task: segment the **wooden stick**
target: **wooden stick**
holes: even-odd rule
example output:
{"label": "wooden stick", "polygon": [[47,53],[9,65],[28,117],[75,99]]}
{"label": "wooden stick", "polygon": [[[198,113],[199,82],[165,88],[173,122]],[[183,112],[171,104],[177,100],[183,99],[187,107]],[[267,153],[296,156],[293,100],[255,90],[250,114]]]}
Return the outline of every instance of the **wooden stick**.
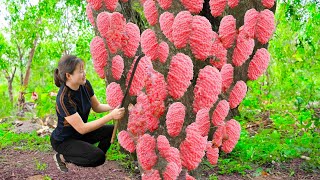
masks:
{"label": "wooden stick", "polygon": [[[134,75],[137,67],[140,60],[144,55],[145,54],[141,54],[137,59],[134,65],[131,75],[126,91],[123,99],[122,100],[120,107],[120,108],[124,106],[124,103],[127,96],[129,92],[129,90],[131,86]],[[113,131],[112,136],[110,143],[112,144],[114,141],[116,135],[116,131],[117,131],[119,124],[118,126],[119,121],[118,123],[119,120],[116,120]]]}
{"label": "wooden stick", "polygon": [[118,120],[114,120],[115,122],[114,129],[113,130],[112,137],[110,143],[113,144],[116,134],[118,127],[118,123],[119,125]]}

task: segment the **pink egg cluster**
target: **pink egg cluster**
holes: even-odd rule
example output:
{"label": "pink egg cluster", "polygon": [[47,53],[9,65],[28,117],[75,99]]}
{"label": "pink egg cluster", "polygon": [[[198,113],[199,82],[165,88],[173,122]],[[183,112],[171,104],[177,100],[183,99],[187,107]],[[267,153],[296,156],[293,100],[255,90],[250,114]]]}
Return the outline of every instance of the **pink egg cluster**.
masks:
{"label": "pink egg cluster", "polygon": [[165,157],[167,152],[168,152],[170,148],[170,144],[167,138],[165,138],[167,137],[163,135],[159,135],[157,138],[157,148],[159,152],[162,157]]}
{"label": "pink egg cluster", "polygon": [[[150,120],[152,116],[149,108],[150,104],[147,95],[143,93],[140,93],[137,98],[137,102],[134,106],[130,111],[129,114],[129,118],[128,123],[127,130],[135,136],[140,136],[144,134],[149,128],[150,124]],[[153,121],[152,121],[153,123],[155,122]]]}
{"label": "pink egg cluster", "polygon": [[265,44],[268,42],[272,35],[275,29],[274,13],[271,11],[267,9],[264,10],[259,13],[259,17],[257,21],[255,36],[258,40],[260,43]]}
{"label": "pink egg cluster", "polygon": [[192,30],[192,26],[191,26],[193,18],[193,17],[189,11],[180,11],[175,18],[172,26],[172,30],[173,42],[176,48],[179,49],[184,48],[187,44],[189,40],[190,35]]}
{"label": "pink egg cluster", "polygon": [[237,107],[241,102],[245,96],[247,91],[247,86],[245,82],[243,81],[238,81],[235,85],[230,93],[229,98],[229,102],[231,110],[232,109]]}
{"label": "pink egg cluster", "polygon": [[126,20],[124,19],[123,15],[118,12],[108,13],[110,12],[101,12],[97,17],[97,27],[102,37],[106,39],[106,41],[109,51],[113,54],[117,53],[119,49],[120,50],[123,51],[125,55],[129,57],[133,57],[135,54],[139,45],[140,37],[140,31],[137,25],[130,23],[126,24]]}
{"label": "pink egg cluster", "polygon": [[[145,84],[145,80],[147,73],[147,68],[150,66],[152,66],[151,59],[146,56],[145,56],[141,58],[139,62],[133,78],[131,88],[130,86],[129,94],[132,95],[138,95],[138,94],[144,86]],[[133,62],[131,67],[127,75],[126,83],[127,87],[128,85],[134,65],[136,61],[136,58]]]}
{"label": "pink egg cluster", "polygon": [[[134,106],[129,113],[129,120],[128,127],[129,131],[136,135],[141,135],[148,130],[152,132],[158,128],[159,121],[159,117],[163,115],[164,111],[165,111],[164,100],[167,94],[165,87],[165,83],[163,75],[155,71],[155,77],[151,77],[146,81],[147,95],[141,92],[139,93],[137,98],[137,102]],[[153,81],[158,84],[148,84]]]}
{"label": "pink egg cluster", "polygon": [[195,131],[191,128],[191,130],[187,131],[186,138],[185,140],[181,142],[180,147],[180,155],[182,163],[182,165],[188,169],[188,170],[192,170],[196,169],[201,161],[205,154],[205,150],[207,145],[207,137],[203,137],[199,132]]}
{"label": "pink egg cluster", "polygon": [[99,10],[102,6],[102,0],[87,0],[87,1],[91,6],[94,10]]}
{"label": "pink egg cluster", "polygon": [[[225,54],[221,55],[219,46],[218,41],[215,42],[215,46],[213,47],[215,36],[216,35],[212,30],[211,25],[208,19],[202,16],[197,16],[199,15],[194,16],[188,11],[180,11],[174,19],[174,15],[168,12],[163,13],[160,17],[160,27],[166,37],[174,44],[177,49],[185,48],[189,43],[192,52],[196,59],[203,61],[211,55],[216,53],[219,59],[223,62],[227,61],[226,60],[226,49],[223,53]],[[222,39],[224,40],[227,38],[223,37]],[[234,29],[234,33],[236,32]]]}
{"label": "pink egg cluster", "polygon": [[224,124],[223,124],[219,126],[218,127],[213,135],[212,144],[213,147],[220,147],[222,144],[224,137],[226,133],[226,128]]}
{"label": "pink egg cluster", "polygon": [[204,2],[204,0],[180,0],[182,4],[186,9],[192,13],[198,13],[196,14],[200,13],[201,9],[202,10]]}
{"label": "pink egg cluster", "polygon": [[124,68],[124,63],[123,58],[119,55],[115,55],[117,56],[113,57],[112,62],[112,74],[115,80],[119,80],[121,78]]}
{"label": "pink egg cluster", "polygon": [[115,83],[117,82],[113,82],[109,84],[106,89],[106,100],[111,107],[114,108],[115,108],[120,105],[122,100],[124,97],[123,93],[121,89],[120,84]]}
{"label": "pink egg cluster", "polygon": [[239,0],[210,0],[209,3],[212,16],[217,17],[221,15],[223,14],[221,13],[223,13],[227,3],[230,8],[234,8],[239,5]]}
{"label": "pink egg cluster", "polygon": [[222,81],[220,73],[215,67],[209,66],[207,66],[200,70],[194,90],[194,97],[193,108],[194,112],[198,112],[200,109],[205,108],[211,108],[218,98],[218,95],[221,93]]}
{"label": "pink egg cluster", "polygon": [[171,7],[172,3],[173,0],[157,0],[161,8],[165,10],[169,9]]}
{"label": "pink egg cluster", "polygon": [[217,33],[213,32],[213,39],[214,39],[213,43],[211,47],[211,50],[210,55],[211,55],[214,57],[210,59],[210,63],[217,68],[220,69],[226,64],[227,60],[227,50],[223,45],[220,39],[219,38]]}
{"label": "pink egg cluster", "polygon": [[92,26],[96,26],[94,25],[95,21],[94,23],[94,18],[92,13],[92,9],[90,8],[92,8],[90,4],[87,4],[86,8],[86,12],[88,19]]}
{"label": "pink egg cluster", "polygon": [[206,151],[206,154],[207,158],[210,163],[210,164],[215,165],[218,163],[219,153],[219,149],[215,147],[213,147],[212,148],[211,143],[208,143]]}
{"label": "pink egg cluster", "polygon": [[163,173],[163,176],[164,180],[168,180],[177,179],[177,178],[179,175],[181,171],[181,170],[177,164],[172,162],[169,162],[166,167]]}
{"label": "pink egg cluster", "polygon": [[232,119],[232,120],[227,121],[226,126],[226,136],[227,136],[226,140],[222,143],[222,148],[220,149],[226,153],[230,153],[234,148],[238,141],[240,137],[241,127],[239,123],[235,120]]}
{"label": "pink egg cluster", "polygon": [[228,90],[233,81],[234,69],[232,65],[230,64],[225,64],[221,69],[220,73],[222,78],[222,91],[224,92]]}
{"label": "pink egg cluster", "polygon": [[146,55],[146,56],[150,57],[153,61],[159,58],[160,62],[165,63],[167,59],[169,52],[169,47],[167,43],[166,42],[162,42],[159,44],[155,33],[153,30],[149,29],[146,29],[141,35],[141,46],[142,50]]}
{"label": "pink egg cluster", "polygon": [[122,38],[122,49],[126,57],[134,57],[139,46],[140,40],[140,30],[138,26],[137,25],[130,22],[125,25],[125,30],[124,34]]}
{"label": "pink egg cluster", "polygon": [[275,29],[275,25],[274,14],[273,12],[267,9],[264,10],[260,12],[258,12],[254,9],[250,9],[245,13],[243,29],[244,33],[245,34],[251,38],[256,38],[261,44],[265,44],[268,42],[272,35]]}
{"label": "pink egg cluster", "polygon": [[107,9],[111,11],[115,11],[115,10],[117,6],[118,0],[104,0],[104,2],[106,6]]}
{"label": "pink egg cluster", "polygon": [[104,78],[105,77],[104,68],[107,64],[108,56],[103,40],[101,37],[95,36],[90,43],[90,51],[93,61],[94,67],[100,78]]}
{"label": "pink egg cluster", "polygon": [[167,84],[165,81],[164,76],[160,73],[152,69],[149,69],[145,83],[145,88],[148,98],[150,105],[150,110],[155,118],[158,118],[163,115],[163,114],[165,110],[164,101],[166,98],[168,93],[167,92]]}
{"label": "pink egg cluster", "polygon": [[175,18],[173,14],[168,12],[164,12],[164,13],[160,15],[159,21],[161,30],[166,37],[170,42],[173,42],[174,41],[173,36],[173,30],[172,28],[174,21]]}
{"label": "pink egg cluster", "polygon": [[135,145],[134,141],[132,137],[128,132],[123,130],[124,131],[119,132],[118,135],[118,140],[121,146],[125,149],[131,153],[133,153],[135,150]]}
{"label": "pink egg cluster", "polygon": [[262,0],[262,3],[264,7],[269,8],[269,9],[273,7],[274,5],[275,0]]}
{"label": "pink egg cluster", "polygon": [[193,19],[192,26],[192,30],[190,36],[189,42],[190,44],[191,50],[195,57],[196,58],[200,60],[205,60],[209,55],[213,41],[212,42],[213,37],[213,33],[210,32],[212,32],[211,25],[208,19],[202,16],[194,16]]}
{"label": "pink egg cluster", "polygon": [[263,74],[266,70],[268,66],[270,59],[270,55],[268,51],[264,48],[260,48],[262,49],[258,49],[254,56],[252,60],[249,64],[248,72],[248,76],[250,80],[255,80]]}
{"label": "pink egg cluster", "polygon": [[161,180],[161,178],[158,170],[157,170],[151,169],[153,170],[145,171],[142,175],[142,180]]}
{"label": "pink egg cluster", "polygon": [[229,7],[233,8],[237,6],[239,2],[239,0],[228,0],[228,3]]}
{"label": "pink egg cluster", "polygon": [[156,142],[155,138],[148,134],[145,134],[139,138],[136,149],[137,155],[138,160],[141,166],[144,170],[151,170],[152,168],[156,163],[158,158],[155,151],[156,146]]}
{"label": "pink egg cluster", "polygon": [[212,143],[211,147],[208,149],[212,148],[214,148],[210,150],[216,149],[221,146],[221,150],[225,152],[226,153],[230,153],[234,148],[238,141],[240,137],[241,128],[240,123],[233,119],[230,120],[225,123],[226,124],[219,125],[213,136]]}
{"label": "pink egg cluster", "polygon": [[204,109],[199,110],[196,115],[196,119],[195,121],[199,128],[200,134],[203,136],[207,136],[209,132],[210,128],[210,123],[209,110],[211,109],[207,108],[202,108]]}
{"label": "pink egg cluster", "polygon": [[237,33],[236,28],[236,20],[232,15],[228,15],[223,17],[220,23],[219,30],[219,37],[222,43],[225,48],[231,48],[234,43],[236,36]]}
{"label": "pink egg cluster", "polygon": [[173,137],[178,136],[180,132],[184,122],[186,108],[185,107],[182,103],[178,102],[177,102],[170,105],[166,116],[166,123],[168,134]]}
{"label": "pink egg cluster", "polygon": [[244,33],[240,33],[237,39],[236,46],[233,53],[232,60],[234,65],[237,66],[241,66],[249,57],[252,54],[254,47],[255,44],[254,39],[251,38],[244,35]]}
{"label": "pink egg cluster", "polygon": [[175,99],[178,99],[182,97],[187,89],[191,83],[190,81],[193,79],[193,65],[192,61],[189,56],[186,55],[182,53],[178,53],[177,55],[173,56],[171,61],[167,78],[168,86],[168,91],[171,96]]}
{"label": "pink egg cluster", "polygon": [[[94,9],[95,10],[100,10],[103,4],[105,4],[105,5],[107,9],[107,10],[114,11],[116,10],[118,4],[118,0],[87,0],[87,1]],[[120,0],[123,2],[128,2],[128,0]]]}
{"label": "pink egg cluster", "polygon": [[144,13],[147,20],[149,24],[153,26],[154,25],[158,22],[158,12],[155,2],[155,0],[146,0],[143,5],[144,9]]}
{"label": "pink egg cluster", "polygon": [[245,14],[244,19],[243,32],[245,32],[246,33],[248,37],[253,38],[254,38],[255,30],[255,29],[259,15],[259,12],[257,11],[253,8],[248,10],[247,10]]}
{"label": "pink egg cluster", "polygon": [[224,121],[228,114],[230,109],[229,104],[226,100],[223,100],[219,102],[212,116],[212,122],[214,126],[218,126],[224,123]]}

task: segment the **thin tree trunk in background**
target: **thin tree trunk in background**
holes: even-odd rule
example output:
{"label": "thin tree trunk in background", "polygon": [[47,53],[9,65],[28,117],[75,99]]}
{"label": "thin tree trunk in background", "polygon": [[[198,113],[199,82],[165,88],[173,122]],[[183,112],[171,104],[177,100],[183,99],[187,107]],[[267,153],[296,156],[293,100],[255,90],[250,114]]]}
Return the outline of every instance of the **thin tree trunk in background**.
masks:
{"label": "thin tree trunk in background", "polygon": [[24,77],[23,86],[26,88],[28,84],[31,70],[31,66],[35,51],[39,37],[39,35],[37,35],[36,39],[34,41],[33,46],[29,54],[29,57],[26,69],[26,73]]}
{"label": "thin tree trunk in background", "polygon": [[[24,78],[23,79],[22,70],[21,73],[21,80],[22,88],[20,92],[19,91],[18,105],[20,110],[22,110],[23,105],[25,102],[25,96],[24,98],[25,93],[26,92],[24,92],[28,85],[30,75],[31,71],[31,66],[37,44],[39,39],[39,35],[37,35],[36,39],[34,41],[33,46],[29,53],[29,56],[27,64],[26,71]],[[22,64],[22,61],[21,62]]]}
{"label": "thin tree trunk in background", "polygon": [[16,67],[15,67],[13,72],[11,76],[10,75],[6,70],[5,74],[6,72],[6,77],[8,84],[8,90],[10,102],[13,103],[13,94],[12,89],[13,91],[12,86],[13,81],[16,71]]}

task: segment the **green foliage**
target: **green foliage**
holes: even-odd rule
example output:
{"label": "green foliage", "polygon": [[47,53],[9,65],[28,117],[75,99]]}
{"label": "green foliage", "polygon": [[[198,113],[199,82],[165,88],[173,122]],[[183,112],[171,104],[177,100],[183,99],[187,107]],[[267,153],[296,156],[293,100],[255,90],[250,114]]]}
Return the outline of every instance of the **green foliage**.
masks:
{"label": "green foliage", "polygon": [[46,175],[44,176],[44,180],[51,180],[51,177]]}
{"label": "green foliage", "polygon": [[45,171],[47,169],[48,165],[45,163],[43,163],[39,161],[36,159],[35,162],[35,167],[36,165],[35,169],[39,171]]}
{"label": "green foliage", "polygon": [[[0,96],[2,97],[1,99],[1,103],[2,105],[0,107],[0,119],[11,115],[14,114],[15,110],[13,104],[10,102],[9,97],[7,93],[7,88],[6,84],[0,84]],[[1,77],[0,79],[1,81]]]}
{"label": "green foliage", "polygon": [[128,159],[128,155],[127,154],[123,154],[120,150],[121,147],[120,147],[119,143],[116,142],[116,143],[111,144],[111,146],[107,153],[107,159],[113,161],[124,161],[127,157]]}
{"label": "green foliage", "polygon": [[126,154],[121,151],[121,149],[120,144],[116,141],[115,143],[111,144],[111,146],[107,153],[107,160],[115,161],[119,162],[119,164],[127,170],[132,173],[134,173],[137,167],[134,162],[136,162],[132,154]]}
{"label": "green foliage", "polygon": [[14,149],[19,150],[36,150],[46,152],[50,151],[52,149],[50,143],[50,137],[48,136],[43,137],[39,137],[35,131],[31,133],[25,133],[17,134],[11,131],[13,127],[12,123],[11,122],[1,123],[0,126],[0,150],[7,147],[14,147]]}

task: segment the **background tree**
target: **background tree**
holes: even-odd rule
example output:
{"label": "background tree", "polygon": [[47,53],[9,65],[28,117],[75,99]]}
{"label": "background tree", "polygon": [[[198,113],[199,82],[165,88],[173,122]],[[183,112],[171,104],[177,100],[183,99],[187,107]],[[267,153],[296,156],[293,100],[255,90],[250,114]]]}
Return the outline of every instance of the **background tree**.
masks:
{"label": "background tree", "polygon": [[[36,90],[47,95],[53,88],[52,72],[57,62],[63,53],[73,53],[77,52],[80,57],[88,58],[90,52],[82,46],[87,46],[88,40],[84,41],[82,40],[90,38],[92,33],[88,23],[84,18],[86,18],[82,15],[85,11],[85,7],[83,3],[76,1],[49,1],[43,0],[36,3],[32,1],[26,1],[18,2],[9,0],[1,3],[4,7],[3,12],[7,12],[5,19],[8,25],[2,28],[2,31],[5,36],[1,36],[1,67],[7,80],[8,86],[8,93],[12,104],[14,94],[13,89],[14,77],[20,77],[16,80],[18,88],[14,88],[19,92],[18,103],[21,111],[20,115],[23,115],[22,108],[25,101],[25,94],[28,94]],[[32,71],[37,71],[32,79]],[[30,82],[32,82],[29,88]]]}

